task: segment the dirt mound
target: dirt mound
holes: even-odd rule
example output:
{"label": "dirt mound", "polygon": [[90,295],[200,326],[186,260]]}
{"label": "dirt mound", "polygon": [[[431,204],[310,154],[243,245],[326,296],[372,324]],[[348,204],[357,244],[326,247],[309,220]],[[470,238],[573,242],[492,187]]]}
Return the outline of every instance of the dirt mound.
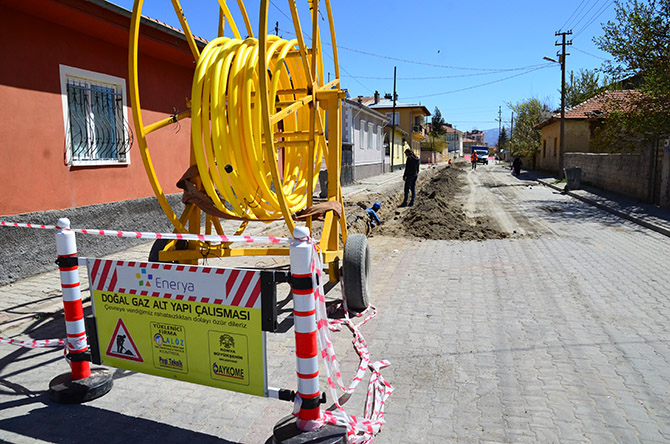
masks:
{"label": "dirt mound", "polygon": [[507,238],[508,234],[499,230],[497,223],[489,218],[471,218],[464,213],[459,197],[463,191],[464,184],[463,175],[463,165],[458,164],[453,167],[442,167],[423,173],[417,187],[417,194],[415,205],[411,207],[398,208],[403,196],[402,183],[392,190],[386,190],[382,193],[371,193],[361,197],[356,202],[349,202],[347,222],[350,231],[365,233],[367,216],[364,209],[379,201],[382,209],[377,213],[384,224],[369,231],[368,236],[378,235],[439,240],[479,240]]}

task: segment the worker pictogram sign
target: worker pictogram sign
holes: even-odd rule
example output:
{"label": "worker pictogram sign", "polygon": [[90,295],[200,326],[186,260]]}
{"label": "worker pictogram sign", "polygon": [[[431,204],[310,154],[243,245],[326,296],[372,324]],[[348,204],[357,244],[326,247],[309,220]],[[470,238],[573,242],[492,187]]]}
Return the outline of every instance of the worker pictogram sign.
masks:
{"label": "worker pictogram sign", "polygon": [[144,362],[142,357],[126,327],[122,319],[119,318],[106,351],[107,356],[139,362]]}

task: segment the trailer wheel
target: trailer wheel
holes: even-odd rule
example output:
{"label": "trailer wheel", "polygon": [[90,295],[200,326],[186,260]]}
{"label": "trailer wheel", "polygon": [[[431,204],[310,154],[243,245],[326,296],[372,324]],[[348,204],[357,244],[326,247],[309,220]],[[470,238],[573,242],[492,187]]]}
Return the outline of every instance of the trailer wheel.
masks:
{"label": "trailer wheel", "polygon": [[371,262],[368,242],[366,236],[362,234],[351,234],[347,238],[344,248],[343,267],[343,276],[344,296],[346,299],[348,309],[352,311],[361,312],[365,310],[369,305],[370,293],[370,274]]}
{"label": "trailer wheel", "polygon": [[[157,239],[153,244],[150,251],[148,258],[148,262],[162,262],[159,259],[159,254],[171,240],[167,239]],[[188,241],[182,240],[177,240],[175,247],[176,250],[184,250],[188,249]],[[167,261],[162,261],[163,262]]]}

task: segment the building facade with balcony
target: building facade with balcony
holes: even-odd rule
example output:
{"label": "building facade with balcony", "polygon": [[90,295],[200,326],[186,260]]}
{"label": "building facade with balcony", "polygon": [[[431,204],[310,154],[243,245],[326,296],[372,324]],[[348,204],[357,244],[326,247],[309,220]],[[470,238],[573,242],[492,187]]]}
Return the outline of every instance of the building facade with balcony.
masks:
{"label": "building facade with balcony", "polygon": [[[406,141],[412,151],[419,156],[421,151],[421,142],[426,139],[425,117],[432,115],[425,106],[400,102],[396,100],[395,107],[395,115],[393,114],[394,110],[393,98],[391,94],[386,94],[382,99],[377,91],[373,97],[360,97],[362,103],[379,112],[386,116],[389,122],[388,126],[394,127],[397,126],[407,133],[407,137]],[[399,167],[394,162],[393,168]]]}

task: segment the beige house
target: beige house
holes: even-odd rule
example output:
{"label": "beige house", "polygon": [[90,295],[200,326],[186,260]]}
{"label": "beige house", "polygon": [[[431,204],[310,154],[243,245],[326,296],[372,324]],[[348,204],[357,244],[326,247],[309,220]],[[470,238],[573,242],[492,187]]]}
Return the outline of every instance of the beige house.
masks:
{"label": "beige house", "polygon": [[409,134],[398,126],[394,128],[388,125],[384,129],[384,142],[386,163],[387,167],[384,171],[391,171],[391,164],[394,170],[405,165],[406,159],[404,152],[410,146],[407,142],[409,139]]}
{"label": "beige house", "polygon": [[[395,125],[399,127],[408,134],[406,141],[417,156],[420,156],[421,148],[421,142],[427,137],[425,127],[425,117],[431,115],[425,106],[400,102],[396,100],[395,107]],[[386,94],[382,99],[377,91],[373,97],[364,97],[360,98],[363,104],[385,115],[389,121],[386,126],[393,126],[394,122],[392,118],[394,108],[392,94]],[[397,167],[394,160],[393,167]]]}
{"label": "beige house", "polygon": [[560,113],[556,113],[534,127],[541,130],[541,143],[536,159],[536,168],[546,171],[558,172],[561,164],[560,159],[561,155],[567,153],[586,153],[591,152],[590,143],[596,129],[601,125],[606,113],[607,104],[613,102],[623,102],[636,92],[629,90],[620,91],[606,91],[580,104],[565,111],[565,140],[564,147],[565,153],[560,153]]}
{"label": "beige house", "polygon": [[446,138],[448,146],[448,150],[450,154],[450,158],[457,157],[462,157],[464,153],[464,133],[454,128],[453,129],[453,125],[446,123],[445,129],[447,133]]}
{"label": "beige house", "polygon": [[472,150],[472,146],[475,146],[484,145],[480,143],[479,144],[477,140],[466,137],[464,137],[462,142],[463,146],[463,152],[464,156],[465,154],[469,155],[470,154]]}

